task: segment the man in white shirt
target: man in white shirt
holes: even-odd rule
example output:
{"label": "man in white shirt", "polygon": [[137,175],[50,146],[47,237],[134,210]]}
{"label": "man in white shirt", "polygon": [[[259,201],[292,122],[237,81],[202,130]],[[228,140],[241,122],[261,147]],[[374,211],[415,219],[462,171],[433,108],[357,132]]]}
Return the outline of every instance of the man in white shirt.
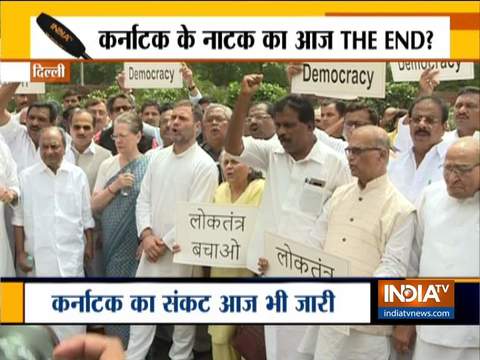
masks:
{"label": "man in white shirt", "polygon": [[479,139],[480,123],[480,89],[477,87],[465,87],[458,92],[454,107],[454,118],[456,126],[456,129],[445,134],[444,139],[453,140],[466,136],[475,136]]}
{"label": "man in white shirt", "polygon": [[314,133],[318,140],[327,145],[344,157],[345,149],[348,145],[348,141],[352,133],[352,131],[362,126],[371,125],[377,126],[379,121],[378,119],[378,115],[375,110],[371,108],[368,104],[361,102],[352,102],[343,111],[342,119],[343,125],[343,133],[346,141],[342,139],[331,136],[324,131],[319,129],[315,129]]}
{"label": "man in white shirt", "polygon": [[[351,180],[349,171],[342,157],[314,137],[314,110],[310,103],[303,97],[296,95],[289,95],[275,104],[274,119],[278,141],[275,142],[241,137],[245,120],[251,99],[260,86],[263,76],[258,74],[244,76],[242,81],[240,94],[226,135],[225,150],[231,154],[237,156],[239,160],[255,168],[265,171],[267,175],[266,185],[253,238],[250,242],[247,255],[247,266],[251,271],[259,272],[259,263],[268,260],[261,258],[264,254],[264,232],[268,231],[279,234],[299,242],[319,246],[310,240],[310,231],[321,212],[325,203],[337,187]],[[306,327],[282,326],[266,326],[265,331],[267,358],[277,360],[294,358],[297,348]]]}
{"label": "man in white shirt", "polygon": [[[51,126],[55,123],[57,114],[54,106],[49,103],[34,103],[29,106],[27,111],[26,126],[12,120],[12,116],[6,109],[8,102],[18,87],[20,83],[3,84],[0,88],[0,133],[4,138],[11,151],[13,157],[17,165],[17,171],[20,172],[24,169],[36,163],[40,158],[37,150],[39,142],[40,132],[43,128]],[[67,155],[66,160],[73,162],[72,155]]]}
{"label": "man in white shirt", "polygon": [[[326,210],[317,223],[312,235],[317,238],[325,252],[347,260],[350,264],[350,275],[358,277],[402,277],[406,276],[414,232],[415,216],[415,208],[393,185],[386,174],[390,150],[388,134],[382,128],[370,125],[361,127],[352,133],[346,152],[352,174],[358,181],[337,188],[326,206]],[[304,340],[305,345],[311,343],[311,338],[315,339],[315,330],[318,331],[313,359],[364,360],[388,360],[390,355],[390,335],[393,329],[389,326],[349,326],[349,333],[340,333],[337,328],[328,326],[310,327]],[[307,347],[304,351],[311,354],[314,349]]]}
{"label": "man in white shirt", "polygon": [[[143,252],[137,272],[137,277],[193,277],[193,266],[173,263],[173,253],[180,250],[175,242],[175,206],[178,201],[199,202],[210,202],[213,198],[218,179],[218,172],[214,162],[207,153],[200,148],[195,139],[196,129],[200,124],[193,119],[193,107],[190,101],[181,101],[174,106],[171,119],[171,130],[173,141],[173,146],[159,150],[152,155],[151,162],[145,175],[137,202],[136,216],[138,232],[143,248]],[[195,333],[195,327],[191,325],[174,325],[173,343],[168,356],[173,360],[182,359],[193,359],[193,349]],[[127,353],[127,360],[144,360],[155,333],[155,326],[132,326]]]}
{"label": "man in white shirt", "polygon": [[[418,223],[415,242],[413,247],[411,263],[414,271],[410,276],[433,278],[453,277],[458,278],[471,277],[478,278],[480,274],[480,168],[480,141],[471,137],[463,137],[448,149],[444,165],[444,179],[427,187],[421,197],[418,206]],[[417,335],[413,360],[431,359],[446,360],[478,360],[480,356],[480,326],[426,326],[420,325],[416,327]],[[401,332],[395,343],[397,350],[405,353],[411,346],[415,331],[415,326],[401,326]]]}
{"label": "man in white shirt", "polygon": [[413,143],[413,147],[407,151],[400,154],[399,157],[391,161],[389,165],[388,171],[390,178],[399,191],[409,200],[414,203],[424,188],[431,183],[442,179],[442,166],[448,144],[447,140],[442,142],[442,138],[447,127],[448,111],[448,107],[440,98],[433,96],[425,96],[415,100],[409,110],[409,123],[410,133]]}
{"label": "man in white shirt", "polygon": [[[41,160],[34,165],[22,171],[19,176],[20,192],[20,201],[13,220],[15,228],[17,265],[25,272],[38,277],[84,277],[83,265],[93,257],[92,230],[94,226],[90,205],[90,195],[87,178],[83,171],[78,167],[64,160],[66,142],[64,131],[56,127],[42,129],[39,140]],[[73,334],[75,328],[68,327],[56,334],[63,338]],[[28,255],[33,256],[33,265],[26,260]],[[75,329],[85,331],[84,327]],[[72,328],[72,332],[67,331]]]}
{"label": "man in white shirt", "polygon": [[70,131],[72,138],[71,151],[73,152],[75,159],[75,164],[84,170],[87,176],[90,190],[93,191],[94,186],[100,164],[106,159],[112,156],[111,152],[92,141],[95,133],[95,120],[89,111],[82,109],[77,109],[73,111],[71,118]]}
{"label": "man in white shirt", "polygon": [[0,134],[0,277],[14,277],[15,273],[12,254],[13,244],[10,243],[4,217],[4,209],[17,202],[19,192],[16,166],[9,149],[5,143],[2,136]]}

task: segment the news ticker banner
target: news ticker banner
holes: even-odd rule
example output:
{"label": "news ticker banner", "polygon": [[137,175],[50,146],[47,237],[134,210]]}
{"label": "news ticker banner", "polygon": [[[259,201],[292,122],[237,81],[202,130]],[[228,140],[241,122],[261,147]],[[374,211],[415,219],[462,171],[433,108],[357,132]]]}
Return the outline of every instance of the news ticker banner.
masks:
{"label": "news ticker banner", "polygon": [[479,324],[479,278],[457,279],[378,279],[342,278],[326,280],[280,278],[212,279],[208,282],[203,279],[107,279],[92,281],[88,279],[33,279],[29,280],[7,279],[0,283],[0,324],[56,324],[121,323],[136,324],[167,323],[244,324],[248,323],[273,324],[455,324],[473,325]]}
{"label": "news ticker banner", "polygon": [[98,60],[127,59],[200,60],[283,59],[287,60],[298,59],[308,60],[333,59],[365,60],[372,59],[451,59],[476,61],[479,57],[480,40],[478,1],[423,1],[417,2],[395,1],[354,1],[346,2],[300,1],[201,1],[189,2],[159,1],[137,2],[117,1],[114,6],[109,1],[1,1],[1,55],[3,59],[55,59],[92,58]]}

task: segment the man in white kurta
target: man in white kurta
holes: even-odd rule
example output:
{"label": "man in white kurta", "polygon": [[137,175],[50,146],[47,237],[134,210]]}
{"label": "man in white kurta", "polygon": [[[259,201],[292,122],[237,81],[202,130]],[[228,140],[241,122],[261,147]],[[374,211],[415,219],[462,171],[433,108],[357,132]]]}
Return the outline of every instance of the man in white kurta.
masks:
{"label": "man in white kurta", "polygon": [[0,278],[5,277],[14,277],[15,273],[12,256],[12,252],[7,234],[4,217],[4,208],[17,201],[19,192],[16,166],[9,149],[5,143],[3,138],[0,134]]}
{"label": "man in white kurta", "polygon": [[[319,246],[309,238],[311,229],[321,212],[324,204],[337,187],[351,180],[347,166],[340,155],[316,139],[313,133],[314,125],[314,110],[305,98],[295,95],[290,95],[275,105],[274,121],[276,125],[278,141],[267,141],[241,137],[244,124],[250,101],[261,82],[262,75],[246,75],[242,82],[242,88],[227,133],[225,147],[226,151],[237,156],[239,160],[266,173],[266,185],[254,235],[249,245],[247,256],[247,265],[250,270],[258,272],[259,258],[264,256],[264,231],[270,231],[302,243]],[[265,335],[267,358],[273,360],[292,359],[298,356],[296,349],[302,339],[305,326],[265,326]]]}
{"label": "man in white kurta", "polygon": [[[472,277],[479,278],[480,272],[480,141],[471,137],[463,137],[448,149],[444,166],[444,181],[437,182],[427,187],[418,202],[418,223],[412,258],[413,268],[419,272],[409,275],[421,277],[452,277],[459,278]],[[480,326],[416,326],[417,336],[413,360],[431,359],[444,360],[478,360],[480,356]]]}
{"label": "man in white kurta", "polygon": [[[401,277],[406,275],[414,232],[415,208],[392,184],[386,172],[389,155],[389,142],[388,135],[383,129],[373,126],[365,126],[353,131],[346,151],[352,175],[358,178],[358,182],[351,183],[340,187],[333,194],[324,214],[320,217],[312,234],[322,245],[324,251],[347,260],[350,264],[351,276],[362,277]],[[318,333],[314,350],[314,359],[363,360],[387,360],[390,355],[390,336],[392,329],[388,326],[352,326],[342,332],[335,327],[321,326],[316,329]],[[316,336],[314,329],[310,328],[300,349],[308,353],[313,353],[312,337]]]}
{"label": "man in white kurta", "polygon": [[[195,141],[196,128],[200,124],[195,122],[190,102],[180,102],[174,107],[171,120],[171,125],[174,144],[166,148],[154,152],[149,166],[143,180],[137,203],[136,213],[138,233],[142,242],[144,250],[137,272],[136,277],[193,277],[193,266],[189,265],[173,263],[173,252],[177,250],[175,242],[175,204],[180,201],[195,202],[211,202],[218,182],[218,171],[214,162],[210,157]],[[132,326],[127,353],[127,360],[144,360],[155,335],[155,326]],[[193,350],[195,331],[195,327],[191,325],[174,325],[173,343],[169,353],[170,359],[193,359]]]}
{"label": "man in white kurta", "polygon": [[[63,160],[65,149],[65,139],[61,128],[51,127],[42,130],[40,137],[40,151],[42,160],[21,172],[19,178],[21,198],[12,223],[15,227],[17,265],[31,276],[44,277],[84,277],[84,259],[89,261],[93,254],[92,231],[94,225],[90,205],[90,193],[86,176],[80,168]],[[67,326],[56,332],[61,339],[79,332],[84,331],[84,327],[71,327]],[[27,255],[33,256],[33,268],[27,261]]]}
{"label": "man in white kurta", "polygon": [[414,204],[420,194],[426,186],[442,178],[442,166],[449,143],[442,139],[447,124],[448,114],[448,108],[440,98],[433,96],[428,96],[417,99],[412,105],[409,111],[410,123],[410,134],[414,145],[409,150],[402,153],[388,165],[388,173],[392,182],[403,195]]}

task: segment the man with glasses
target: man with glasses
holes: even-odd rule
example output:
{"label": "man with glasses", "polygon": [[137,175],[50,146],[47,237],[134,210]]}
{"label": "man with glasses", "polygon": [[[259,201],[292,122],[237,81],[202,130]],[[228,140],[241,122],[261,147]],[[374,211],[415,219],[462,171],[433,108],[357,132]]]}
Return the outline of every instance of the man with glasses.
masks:
{"label": "man with glasses", "polygon": [[[406,276],[414,232],[415,208],[394,186],[387,175],[387,167],[390,150],[388,135],[384,129],[367,124],[353,131],[349,140],[349,145],[345,150],[352,175],[356,177],[357,181],[340,187],[334,192],[322,215],[315,225],[312,235],[321,245],[324,251],[349,261],[350,265],[350,275],[357,277],[402,277]],[[371,360],[388,360],[390,355],[390,336],[392,332],[392,326],[352,326],[342,332],[338,328],[326,326],[308,328],[303,344],[311,344],[312,337],[316,336],[315,349],[307,348],[302,345],[299,350],[310,354],[314,353],[314,359]]]}
{"label": "man with glasses", "polygon": [[442,178],[442,165],[449,142],[441,140],[447,127],[448,111],[447,105],[439,98],[435,96],[425,96],[415,100],[409,110],[409,119],[410,135],[413,142],[413,147],[407,151],[401,153],[399,157],[392,161],[388,169],[389,175],[392,181],[402,194],[406,196],[410,201],[415,202],[420,194],[427,185]]}
{"label": "man with glasses", "polygon": [[95,132],[95,119],[88,110],[78,108],[73,111],[70,128],[70,133],[72,137],[71,151],[73,152],[75,159],[75,164],[81,168],[86,174],[88,179],[90,191],[92,192],[100,165],[103,161],[111,156],[110,151],[94,143],[93,139]]}
{"label": "man with glasses", "polygon": [[201,148],[206,151],[215,162],[219,171],[219,183],[222,183],[222,175],[218,161],[220,154],[224,147],[225,137],[229,122],[232,115],[232,110],[227,106],[216,103],[211,103],[206,109],[202,119],[202,132],[204,141],[201,145]]}
{"label": "man with glasses", "polygon": [[327,145],[339,153],[343,154],[345,149],[348,145],[347,140],[348,141],[353,130],[366,125],[378,125],[378,114],[370,106],[365,103],[359,102],[355,102],[348,105],[343,116],[343,134],[346,140],[338,139],[330,136],[324,131],[317,129],[314,132],[318,140]]}
{"label": "man with glasses", "polygon": [[[411,262],[414,272],[408,275],[431,278],[436,277],[454,277],[459,278],[480,276],[480,228],[479,224],[480,212],[480,141],[468,136],[460,139],[448,149],[443,168],[444,181],[440,181],[426,188],[420,199],[418,207],[418,225],[416,231],[416,240],[413,245]],[[449,359],[476,360],[480,358],[480,329],[476,326],[416,326],[417,335],[413,359]],[[415,333],[415,326],[401,326],[404,336],[396,341],[395,346],[400,353],[410,351]]]}

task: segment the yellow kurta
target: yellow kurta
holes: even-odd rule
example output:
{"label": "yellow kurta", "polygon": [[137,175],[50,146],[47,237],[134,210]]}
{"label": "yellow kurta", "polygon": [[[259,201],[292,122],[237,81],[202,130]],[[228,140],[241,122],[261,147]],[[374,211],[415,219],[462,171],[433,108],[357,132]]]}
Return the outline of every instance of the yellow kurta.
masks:
{"label": "yellow kurta", "polygon": [[[229,184],[225,182],[220,185],[215,193],[214,202],[218,204],[230,204],[249,205],[258,207],[261,201],[265,182],[263,179],[251,181],[245,190],[235,202],[231,202],[231,193]],[[209,332],[212,338],[212,354],[214,360],[240,360],[240,356],[230,345],[230,341],[235,332],[235,325],[210,325]],[[211,267],[211,277],[219,278],[220,277],[230,278],[241,277],[249,277],[254,276],[252,272],[245,268],[231,268]]]}

